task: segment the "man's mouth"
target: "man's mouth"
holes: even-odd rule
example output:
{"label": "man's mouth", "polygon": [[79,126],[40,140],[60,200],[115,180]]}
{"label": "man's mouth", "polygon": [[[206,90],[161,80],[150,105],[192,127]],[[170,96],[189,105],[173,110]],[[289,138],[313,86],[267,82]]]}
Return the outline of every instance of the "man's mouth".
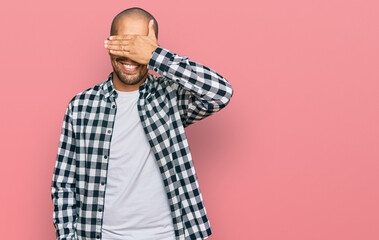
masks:
{"label": "man's mouth", "polygon": [[130,72],[135,72],[139,66],[139,64],[127,63],[119,62],[122,66],[125,71]]}

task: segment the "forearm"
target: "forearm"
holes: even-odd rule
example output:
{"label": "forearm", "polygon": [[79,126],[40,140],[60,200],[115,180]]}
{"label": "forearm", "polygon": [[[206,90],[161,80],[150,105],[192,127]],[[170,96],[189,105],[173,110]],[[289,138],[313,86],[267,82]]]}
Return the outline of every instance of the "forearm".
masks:
{"label": "forearm", "polygon": [[70,191],[61,187],[58,187],[58,185],[52,185],[52,198],[54,206],[53,221],[56,233],[56,240],[77,239],[76,232],[76,225],[77,217],[75,213],[76,206],[74,202],[74,194]]}
{"label": "forearm", "polygon": [[233,90],[230,83],[223,77],[214,70],[195,62],[189,60],[189,57],[185,56],[180,56],[166,49],[159,46],[154,51],[148,65],[148,69],[153,70],[163,76],[177,82],[184,89],[189,91],[210,107],[216,109],[220,109],[226,106],[233,94]]}

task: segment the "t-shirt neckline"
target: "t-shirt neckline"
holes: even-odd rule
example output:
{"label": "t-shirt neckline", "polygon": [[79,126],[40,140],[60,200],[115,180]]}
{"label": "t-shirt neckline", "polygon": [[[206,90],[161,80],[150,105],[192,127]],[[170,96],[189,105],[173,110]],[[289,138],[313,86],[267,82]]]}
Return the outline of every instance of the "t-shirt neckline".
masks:
{"label": "t-shirt neckline", "polygon": [[135,96],[139,96],[139,89],[132,91],[122,91],[116,90],[116,93],[117,91],[119,97],[126,97]]}

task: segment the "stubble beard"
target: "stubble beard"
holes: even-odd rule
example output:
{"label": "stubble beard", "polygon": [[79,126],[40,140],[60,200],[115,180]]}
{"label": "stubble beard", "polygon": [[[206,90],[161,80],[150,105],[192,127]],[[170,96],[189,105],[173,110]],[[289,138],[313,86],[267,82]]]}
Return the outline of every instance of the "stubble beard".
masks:
{"label": "stubble beard", "polygon": [[[120,81],[127,85],[134,85],[141,81],[146,75],[148,71],[144,72],[140,70],[139,70],[137,74],[129,74],[124,72],[124,71],[113,66],[114,73],[115,73]],[[142,66],[137,67],[140,68],[144,66]]]}

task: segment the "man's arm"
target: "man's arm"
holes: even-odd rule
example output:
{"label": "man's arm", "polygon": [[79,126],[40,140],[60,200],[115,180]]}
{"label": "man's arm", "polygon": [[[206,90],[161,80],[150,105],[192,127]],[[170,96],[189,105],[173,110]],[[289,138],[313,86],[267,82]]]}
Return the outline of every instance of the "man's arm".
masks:
{"label": "man's arm", "polygon": [[72,122],[71,101],[66,110],[61,131],[60,139],[53,176],[51,187],[51,197],[54,205],[53,220],[54,226],[56,230],[56,236],[57,240],[77,240],[76,231],[76,222],[77,220],[75,198],[75,161],[76,153],[75,137]]}
{"label": "man's arm", "polygon": [[153,52],[147,67],[165,77],[177,82],[179,86],[177,93],[179,111],[184,127],[186,127],[224,108],[229,102],[233,94],[233,90],[230,83],[218,73],[211,69],[198,63],[189,60],[189,57],[185,56],[180,56],[162,47],[158,46]]}

